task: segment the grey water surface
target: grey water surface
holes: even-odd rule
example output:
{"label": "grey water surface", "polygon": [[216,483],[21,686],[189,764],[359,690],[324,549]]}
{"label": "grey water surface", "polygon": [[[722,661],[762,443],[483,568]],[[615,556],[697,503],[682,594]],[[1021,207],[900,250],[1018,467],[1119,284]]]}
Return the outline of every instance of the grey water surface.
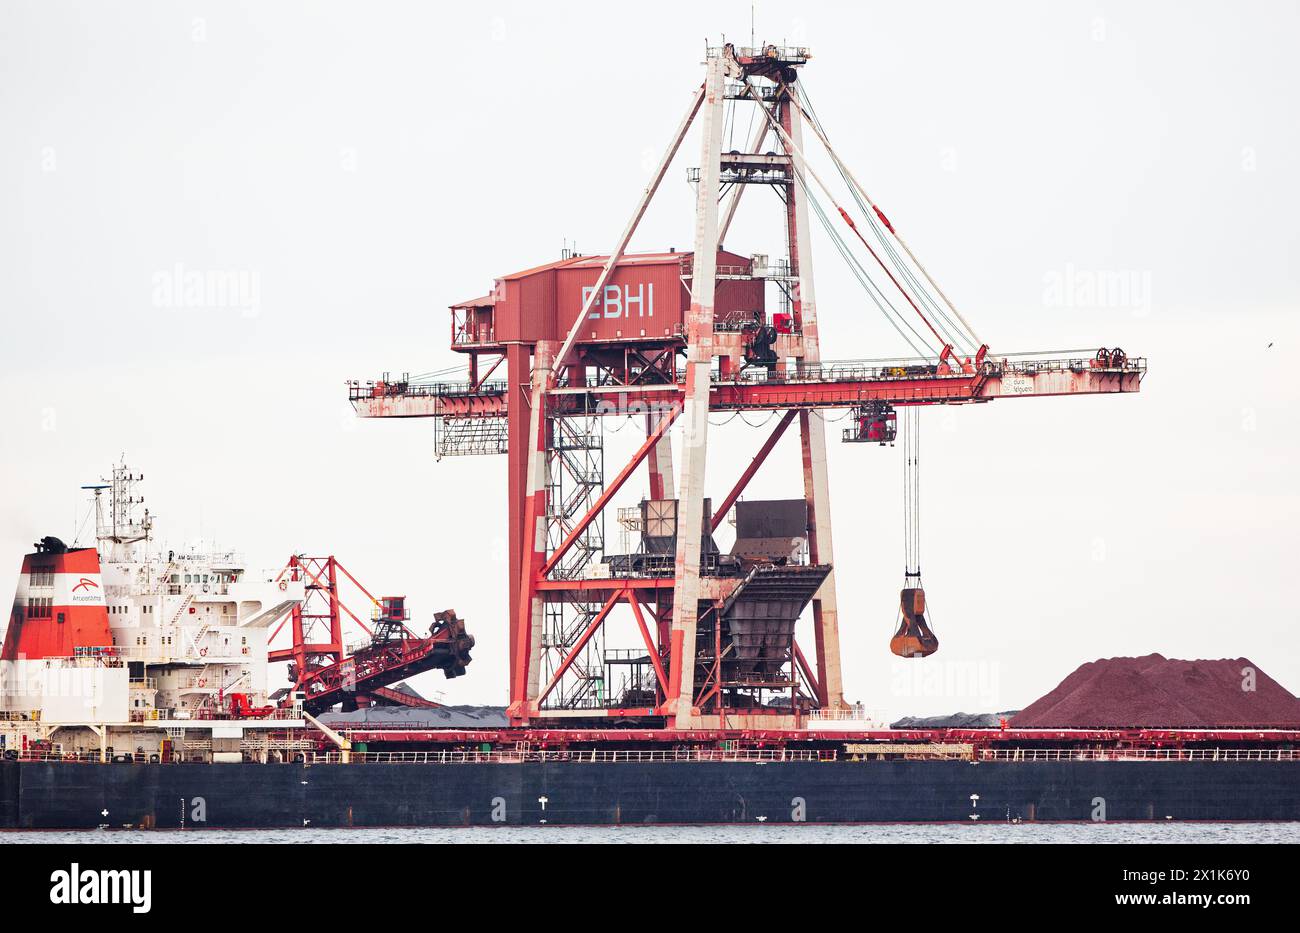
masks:
{"label": "grey water surface", "polygon": [[1262,823],[1117,823],[790,825],[630,826],[608,827],[513,826],[452,828],[399,828],[145,831],[137,830],[33,831],[0,831],[0,844],[73,843],[77,844],[226,843],[330,844],[335,843],[527,844],[604,843],[627,844],[699,844],[703,843],[804,844],[915,843],[919,844],[1110,843],[1300,843],[1300,822]]}

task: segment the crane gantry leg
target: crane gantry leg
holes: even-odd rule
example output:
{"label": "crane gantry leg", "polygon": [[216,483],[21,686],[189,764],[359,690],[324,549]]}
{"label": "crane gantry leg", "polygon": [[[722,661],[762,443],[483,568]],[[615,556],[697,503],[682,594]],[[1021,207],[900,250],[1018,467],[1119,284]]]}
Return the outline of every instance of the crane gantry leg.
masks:
{"label": "crane gantry leg", "polygon": [[702,536],[709,405],[714,331],[713,317],[719,226],[718,222],[724,90],[728,61],[721,56],[709,60],[700,115],[702,134],[701,170],[697,193],[695,244],[690,304],[686,319],[687,351],[685,379],[683,451],[677,525],[674,601],[671,631],[668,708],[675,728],[689,728],[698,712],[693,706]]}
{"label": "crane gantry leg", "polygon": [[[801,370],[821,363],[808,209],[805,193],[801,111],[795,102],[787,100],[780,109],[780,121],[792,144],[788,148],[792,163],[794,179],[787,189],[787,219],[792,274],[797,276],[792,310],[796,325],[803,335],[803,356],[798,365]],[[831,563],[833,554],[824,419],[819,411],[801,411],[799,417],[804,490],[809,519],[809,558],[812,564]],[[817,698],[821,708],[843,707],[835,575],[833,568],[812,601],[817,673]],[[793,92],[787,84],[784,88],[787,95]]]}

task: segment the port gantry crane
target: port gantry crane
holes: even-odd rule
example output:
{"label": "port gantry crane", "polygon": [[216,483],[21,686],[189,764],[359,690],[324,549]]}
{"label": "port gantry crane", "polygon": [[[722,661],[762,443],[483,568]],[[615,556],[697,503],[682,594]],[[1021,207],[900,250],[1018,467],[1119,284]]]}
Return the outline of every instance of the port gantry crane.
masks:
{"label": "port gantry crane", "polygon": [[[1005,398],[1137,392],[1146,362],[1115,349],[1074,356],[990,353],[831,146],[798,78],[809,51],[771,45],[738,49],[730,44],[707,49],[704,78],[610,256],[575,256],[499,278],[490,294],[452,306],[452,348],[468,356],[466,379],[443,382],[437,374],[349,384],[350,401],[362,417],[433,417],[438,454],[508,454],[510,613],[509,715],[514,724],[692,729],[797,728],[811,710],[843,710],[824,411],[850,409],[844,441],[892,440],[897,407],[970,404]],[[874,304],[918,356],[896,361],[834,363],[822,360],[810,237],[815,216]],[[697,186],[693,253],[627,253],[631,238],[693,124],[700,126],[701,164],[687,173]],[[722,498],[711,502],[705,488],[710,412],[771,411],[776,426]],[[741,195],[749,185],[764,185],[779,196],[789,255],[775,262],[722,249]],[[803,469],[802,489],[789,500],[740,501],[745,488],[788,428],[797,422]],[[635,508],[618,509],[618,521],[641,535],[632,553],[610,553],[603,518],[615,495],[645,464],[649,495]],[[630,417],[645,423],[645,439],[608,482],[604,470],[603,424]],[[741,105],[756,107],[756,133],[746,151],[723,151],[724,122]],[[804,156],[809,135],[820,142],[850,196],[847,208]],[[721,554],[712,531],[735,507],[736,545]],[[796,641],[796,621],[812,603],[812,656]],[[618,614],[634,649],[607,648],[604,636]],[[675,481],[669,430],[682,422],[682,462]],[[780,310],[767,313],[766,284],[774,284]],[[490,380],[504,361],[505,379]]]}

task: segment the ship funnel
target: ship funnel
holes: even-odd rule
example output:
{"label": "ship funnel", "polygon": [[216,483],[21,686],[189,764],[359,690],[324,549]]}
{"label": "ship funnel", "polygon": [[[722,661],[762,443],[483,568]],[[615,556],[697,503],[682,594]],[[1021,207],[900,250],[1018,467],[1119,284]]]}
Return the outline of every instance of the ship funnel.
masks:
{"label": "ship funnel", "polygon": [[14,603],[0,654],[0,660],[9,661],[77,656],[91,649],[110,651],[113,644],[103,592],[98,551],[94,548],[67,549],[57,538],[46,537],[36,551],[24,557]]}

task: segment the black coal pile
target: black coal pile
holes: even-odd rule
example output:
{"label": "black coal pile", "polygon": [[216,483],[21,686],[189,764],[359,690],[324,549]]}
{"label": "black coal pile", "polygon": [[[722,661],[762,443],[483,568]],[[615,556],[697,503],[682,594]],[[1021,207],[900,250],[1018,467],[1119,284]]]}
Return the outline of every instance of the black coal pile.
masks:
{"label": "black coal pile", "polygon": [[995,713],[969,713],[959,712],[952,714],[928,717],[905,717],[891,724],[890,729],[952,729],[975,728],[998,728],[1003,720],[1010,720],[1019,711],[1010,711]]}

